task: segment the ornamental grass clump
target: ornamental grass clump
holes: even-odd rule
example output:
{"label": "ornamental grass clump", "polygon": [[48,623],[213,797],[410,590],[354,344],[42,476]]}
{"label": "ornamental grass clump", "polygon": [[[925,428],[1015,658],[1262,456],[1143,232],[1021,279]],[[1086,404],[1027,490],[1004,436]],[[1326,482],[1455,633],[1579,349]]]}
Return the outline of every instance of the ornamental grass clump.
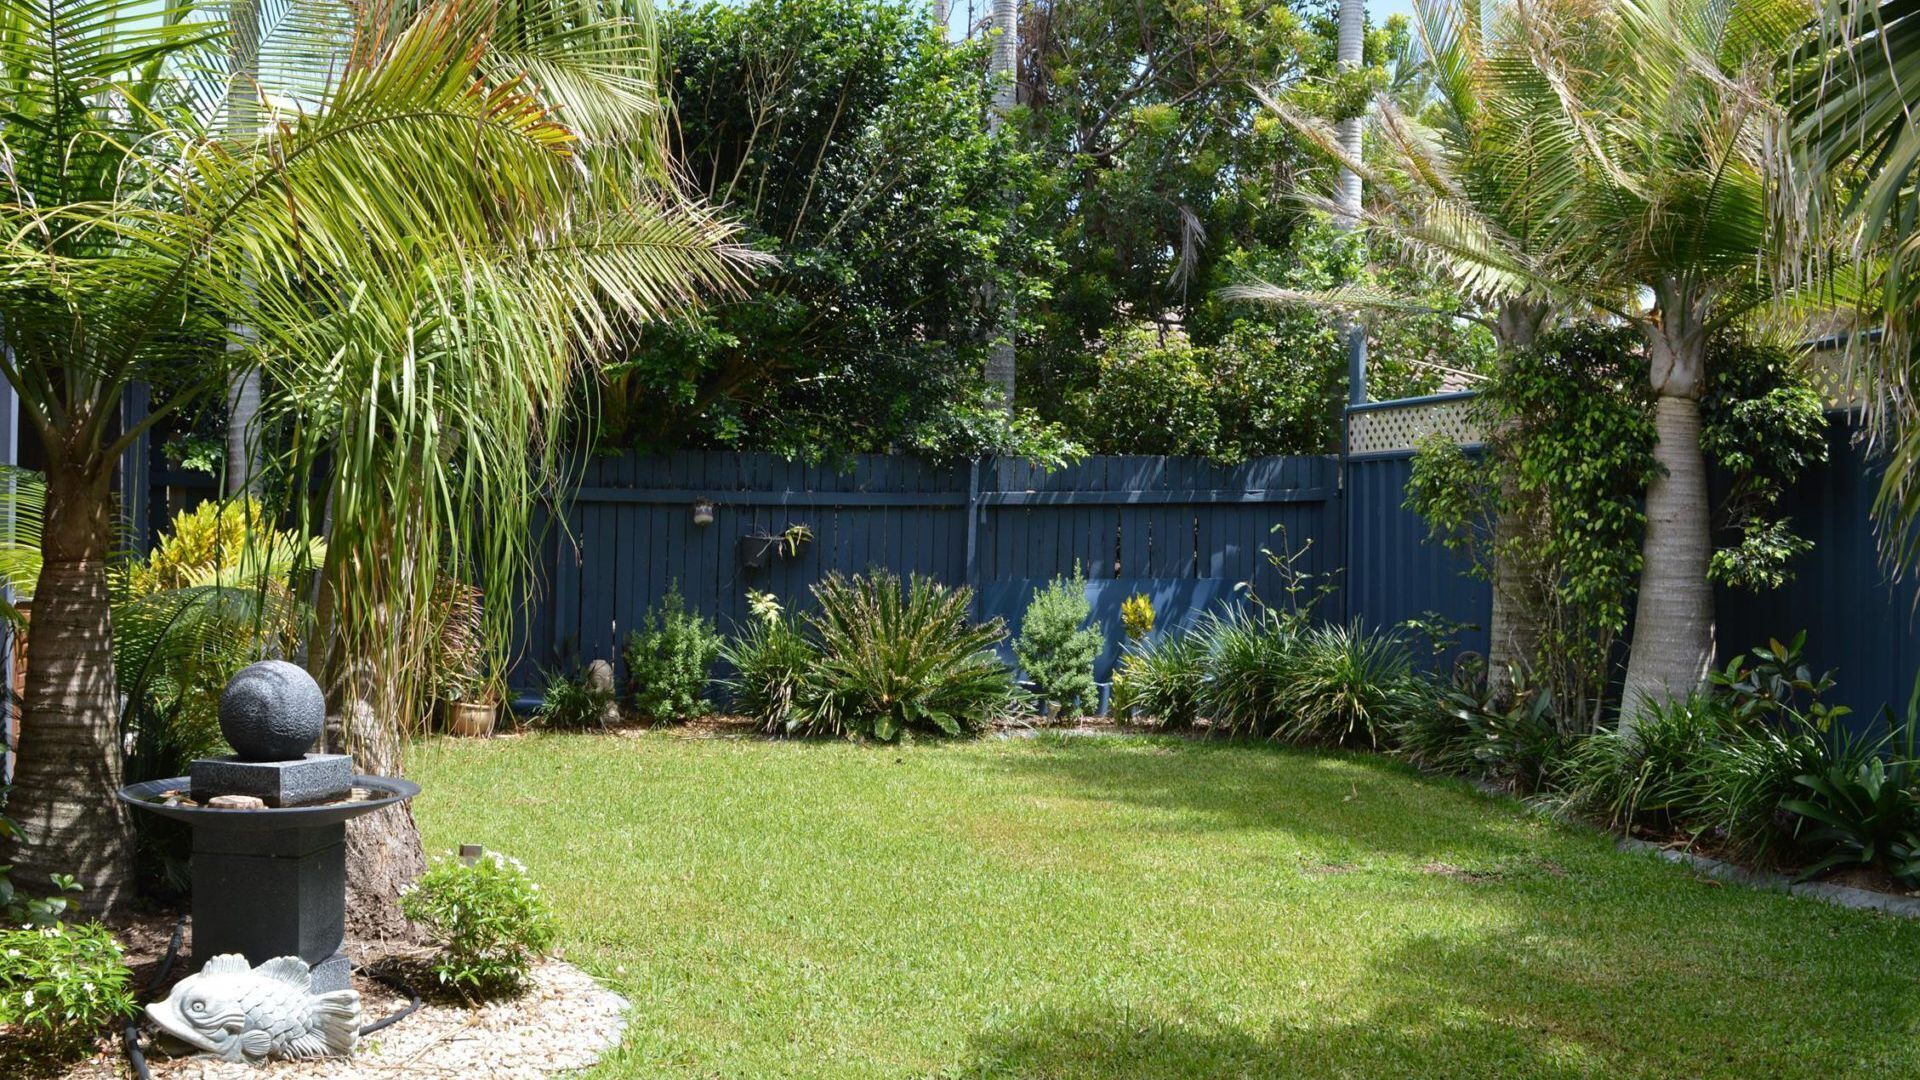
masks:
{"label": "ornamental grass clump", "polygon": [[450,857],[435,857],[426,873],[401,896],[401,909],[408,919],[422,925],[440,949],[430,968],[442,985],[466,996],[491,997],[520,991],[535,960],[554,944],[556,923],[550,907],[520,861],[489,851],[470,862]]}
{"label": "ornamental grass clump", "polygon": [[1086,580],[1077,567],[1072,578],[1057,577],[1034,595],[1023,617],[1020,635],[1012,645],[1019,665],[1034,686],[1042,714],[1064,719],[1078,714],[1083,708],[1098,705],[1093,665],[1105,647],[1105,637],[1097,627],[1087,625],[1092,610],[1085,596]]}
{"label": "ornamental grass clump", "polygon": [[119,943],[102,923],[54,923],[42,926],[0,930],[0,1028],[14,1028],[33,1051],[62,1057],[86,1049],[103,1029],[135,1011],[130,975]]}
{"label": "ornamental grass clump", "polygon": [[788,730],[801,734],[864,737],[888,743],[910,733],[955,736],[974,734],[1017,711],[1017,693],[1011,673],[992,650],[1006,635],[999,619],[978,626],[969,620],[970,589],[951,589],[916,575],[905,585],[891,572],[877,571],[849,579],[834,573],[813,588],[819,609],[806,617],[816,655],[801,681]]}
{"label": "ornamental grass clump", "polygon": [[1286,683],[1292,678],[1292,663],[1299,636],[1293,621],[1262,607],[1245,607],[1210,616],[1198,633],[1211,670],[1203,684],[1199,706],[1215,730],[1234,735],[1268,736],[1280,728]]}
{"label": "ornamental grass clump", "polygon": [[1184,730],[1194,726],[1200,715],[1201,696],[1209,665],[1206,645],[1198,635],[1168,634],[1158,638],[1149,638],[1130,645],[1119,661],[1113,678],[1112,709],[1114,716],[1152,724],[1166,730]]}
{"label": "ornamental grass clump", "polygon": [[1297,634],[1282,664],[1272,737],[1300,744],[1377,748],[1384,742],[1389,725],[1433,705],[1430,692],[1414,672],[1410,655],[1404,644],[1392,634],[1372,632],[1357,624],[1311,627]]}

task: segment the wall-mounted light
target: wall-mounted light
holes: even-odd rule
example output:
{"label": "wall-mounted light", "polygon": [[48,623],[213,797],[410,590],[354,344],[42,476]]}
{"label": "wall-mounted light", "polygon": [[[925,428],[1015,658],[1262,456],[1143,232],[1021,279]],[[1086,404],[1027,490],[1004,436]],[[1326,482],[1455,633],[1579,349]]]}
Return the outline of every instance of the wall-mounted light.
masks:
{"label": "wall-mounted light", "polygon": [[700,499],[695,501],[692,508],[692,521],[697,526],[708,526],[713,523],[715,514],[715,507],[712,501],[705,499]]}

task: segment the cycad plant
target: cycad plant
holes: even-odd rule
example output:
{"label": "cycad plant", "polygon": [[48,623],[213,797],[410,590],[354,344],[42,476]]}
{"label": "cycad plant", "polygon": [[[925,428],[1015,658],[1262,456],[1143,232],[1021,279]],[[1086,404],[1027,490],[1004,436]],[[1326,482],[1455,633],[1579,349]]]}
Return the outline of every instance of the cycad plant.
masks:
{"label": "cycad plant", "polygon": [[852,580],[834,573],[814,588],[819,610],[806,615],[817,648],[793,705],[789,730],[802,734],[859,736],[890,743],[908,733],[955,736],[975,733],[1016,712],[1017,694],[1011,672],[992,650],[1006,635],[999,620],[978,626],[969,620],[970,590],[949,588],[917,575],[904,584],[891,572],[877,570]]}
{"label": "cycad plant", "polygon": [[[10,165],[0,193],[0,367],[46,452],[46,510],[20,753],[10,811],[23,829],[7,854],[26,879],[72,870],[94,908],[122,900],[130,850],[125,813],[106,793],[121,783],[106,567],[114,522],[110,487],[121,452],[160,421],[218,393],[234,366],[262,365],[295,434],[290,475],[308,476],[323,451],[332,454],[328,559],[320,592],[321,636],[310,656],[335,700],[386,720],[353,726],[371,770],[395,763],[379,728],[403,715],[375,671],[410,672],[422,650],[431,584],[443,566],[477,566],[513,583],[551,419],[574,370],[617,334],[724,282],[741,263],[719,222],[678,204],[659,180],[662,154],[646,9],[620,0],[438,1],[373,5],[311,0],[236,7],[119,0],[55,0],[0,6],[0,130]],[[121,423],[122,397],[136,380],[156,387],[156,410]],[[257,132],[224,122],[230,97],[260,110]]]}

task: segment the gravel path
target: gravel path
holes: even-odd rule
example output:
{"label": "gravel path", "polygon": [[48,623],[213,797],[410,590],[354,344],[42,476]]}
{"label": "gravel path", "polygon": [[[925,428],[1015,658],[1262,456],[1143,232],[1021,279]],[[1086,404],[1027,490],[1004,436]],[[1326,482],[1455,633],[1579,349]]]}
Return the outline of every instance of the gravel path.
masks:
{"label": "gravel path", "polygon": [[[621,1040],[628,1003],[578,968],[552,957],[534,967],[529,990],[520,997],[468,1008],[461,1004],[429,1000],[416,1013],[364,1039],[352,1058],[272,1063],[262,1068],[195,1055],[170,1058],[150,1047],[151,1025],[143,1025],[142,1043],[154,1080],[256,1080],[281,1077],[320,1080],[380,1080],[403,1077],[450,1077],[531,1080],[590,1066]],[[355,976],[367,1023],[405,1007],[406,1000],[382,984]],[[66,1072],[65,1080],[116,1080],[131,1074],[123,1057],[104,1052]]]}

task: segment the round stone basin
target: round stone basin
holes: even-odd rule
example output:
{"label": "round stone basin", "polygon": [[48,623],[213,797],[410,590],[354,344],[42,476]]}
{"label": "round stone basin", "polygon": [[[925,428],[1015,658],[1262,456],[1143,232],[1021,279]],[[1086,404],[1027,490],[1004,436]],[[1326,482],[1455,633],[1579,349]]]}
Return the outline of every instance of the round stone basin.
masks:
{"label": "round stone basin", "polygon": [[191,782],[187,776],[149,781],[123,787],[116,793],[120,800],[140,810],[192,824],[211,825],[228,831],[273,831],[339,824],[412,798],[420,793],[419,785],[404,779],[356,774],[351,786],[367,789],[374,798],[292,807],[249,809],[231,809],[202,806],[169,805],[161,801],[166,793],[189,790]]}

